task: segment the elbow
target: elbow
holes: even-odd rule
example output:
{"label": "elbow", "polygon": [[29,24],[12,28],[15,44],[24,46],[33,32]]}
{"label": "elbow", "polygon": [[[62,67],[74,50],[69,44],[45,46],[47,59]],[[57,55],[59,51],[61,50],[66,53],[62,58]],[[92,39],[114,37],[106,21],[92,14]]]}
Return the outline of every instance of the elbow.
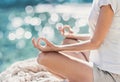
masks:
{"label": "elbow", "polygon": [[99,41],[95,41],[91,40],[90,42],[93,48],[94,49],[98,49],[101,45],[102,42]]}

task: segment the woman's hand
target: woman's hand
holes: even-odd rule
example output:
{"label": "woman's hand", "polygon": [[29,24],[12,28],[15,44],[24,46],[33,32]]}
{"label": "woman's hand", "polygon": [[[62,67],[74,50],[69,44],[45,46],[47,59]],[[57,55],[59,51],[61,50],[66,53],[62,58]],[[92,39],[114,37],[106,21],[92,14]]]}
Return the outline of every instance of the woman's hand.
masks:
{"label": "woman's hand", "polygon": [[[50,42],[45,38],[38,38],[36,41],[33,37],[32,42],[33,44],[35,48],[36,48],[43,52],[53,51],[57,51],[58,47],[53,44]],[[40,43],[40,41],[44,41],[46,45],[44,46],[43,47]]]}
{"label": "woman's hand", "polygon": [[74,33],[72,29],[69,25],[66,25],[62,27],[59,27],[58,31],[59,30],[61,34],[62,35],[66,38],[74,39]]}

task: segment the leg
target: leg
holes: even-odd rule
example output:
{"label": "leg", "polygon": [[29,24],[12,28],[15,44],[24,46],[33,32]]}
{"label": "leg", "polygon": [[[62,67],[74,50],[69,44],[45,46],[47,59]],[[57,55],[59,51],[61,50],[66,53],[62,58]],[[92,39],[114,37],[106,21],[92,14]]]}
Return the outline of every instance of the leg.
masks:
{"label": "leg", "polygon": [[55,72],[46,67],[49,72],[53,74],[56,78],[61,79],[66,79],[66,78],[58,73]]}
{"label": "leg", "polygon": [[[86,61],[89,61],[89,51],[85,52],[62,52],[68,54],[70,56],[72,56]],[[80,42],[77,40],[73,39],[69,39],[65,38],[63,41],[62,45],[66,44],[70,44]]]}
{"label": "leg", "polygon": [[[89,61],[89,53],[87,52],[83,52],[83,54],[80,52],[61,52],[67,55],[67,53],[69,57],[70,56],[80,59],[87,61]],[[62,43],[62,45],[66,44],[70,44],[80,42],[74,39],[69,39],[65,38]],[[56,73],[48,69],[49,73],[50,72],[57,77],[64,79],[66,78],[64,77],[63,76]]]}
{"label": "leg", "polygon": [[63,54],[55,52],[48,52],[46,53],[41,53],[38,58],[37,60],[39,64],[45,65],[44,66],[48,69],[55,72],[55,73],[65,77],[66,79],[67,77],[70,81],[71,82],[93,82],[93,76],[92,72],[93,72],[92,68],[89,64],[88,62],[78,59],[77,59],[73,57],[68,56],[65,54]]}
{"label": "leg", "polygon": [[[80,59],[84,60],[88,62],[89,60],[89,52],[63,52],[61,53],[68,54],[68,56],[70,56]],[[70,44],[80,42],[77,40],[73,39],[69,39],[65,38],[62,43],[62,45],[66,44]],[[56,73],[48,69],[48,71],[52,73],[54,75],[59,78],[65,79],[65,77],[63,77],[63,76]]]}

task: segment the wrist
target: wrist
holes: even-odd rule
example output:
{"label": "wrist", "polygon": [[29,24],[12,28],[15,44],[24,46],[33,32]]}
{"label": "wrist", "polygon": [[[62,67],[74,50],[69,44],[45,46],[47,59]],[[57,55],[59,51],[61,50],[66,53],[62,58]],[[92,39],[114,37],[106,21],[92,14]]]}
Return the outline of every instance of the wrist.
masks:
{"label": "wrist", "polygon": [[74,34],[70,34],[70,35],[65,37],[65,39],[70,39],[77,40],[76,35]]}
{"label": "wrist", "polygon": [[63,45],[57,45],[56,47],[56,51],[64,51],[64,49]]}

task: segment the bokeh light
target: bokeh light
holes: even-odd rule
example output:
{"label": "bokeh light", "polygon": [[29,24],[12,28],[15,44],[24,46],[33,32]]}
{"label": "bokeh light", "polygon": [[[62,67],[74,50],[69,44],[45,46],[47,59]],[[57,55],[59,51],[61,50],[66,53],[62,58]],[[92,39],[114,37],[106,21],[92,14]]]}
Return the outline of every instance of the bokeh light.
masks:
{"label": "bokeh light", "polygon": [[55,33],[54,35],[54,29],[51,27],[47,26],[43,28],[42,32],[39,31],[38,35],[40,36],[38,37],[45,37],[51,41],[53,41]]}
{"label": "bokeh light", "polygon": [[56,25],[56,29],[59,30],[59,27],[63,27],[63,24],[61,23],[57,23]]}
{"label": "bokeh light", "polygon": [[60,21],[59,20],[59,17],[57,13],[51,13],[51,19],[50,17],[51,21],[56,22]]}
{"label": "bokeh light", "polygon": [[30,6],[26,6],[25,10],[27,14],[30,14],[34,12],[32,11],[34,11],[32,6],[28,5]]}
{"label": "bokeh light", "polygon": [[66,14],[63,14],[62,17],[64,21],[68,21],[70,18],[70,16]]}
{"label": "bokeh light", "polygon": [[32,37],[32,33],[30,31],[26,31],[24,35],[24,36],[26,39],[30,39]]}
{"label": "bokeh light", "polygon": [[80,19],[76,21],[75,24],[76,27],[81,27],[87,25],[87,20],[83,19]]}
{"label": "bokeh light", "polygon": [[17,29],[15,33],[16,37],[16,39],[20,39],[23,38],[23,37],[25,30],[21,27]]}
{"label": "bokeh light", "polygon": [[41,24],[41,19],[37,17],[34,17],[30,19],[31,26],[32,25],[36,25],[37,26]]}
{"label": "bokeh light", "polygon": [[21,17],[16,17],[11,20],[12,24],[12,26],[16,28],[22,26],[23,25],[23,21]]}
{"label": "bokeh light", "polygon": [[27,24],[31,24],[31,21],[32,17],[31,16],[27,16],[24,18],[24,22]]}
{"label": "bokeh light", "polygon": [[10,41],[11,40],[15,40],[16,39],[16,35],[13,33],[9,33],[8,37]]}
{"label": "bokeh light", "polygon": [[[0,61],[0,68],[1,66],[0,72],[2,71],[16,61],[22,60],[30,58],[36,57],[39,51],[33,47],[33,46],[31,41],[32,37],[38,38],[36,37],[45,37],[50,41],[51,41],[56,44],[61,44],[61,43],[64,38],[60,33],[58,30],[58,28],[68,24],[69,25],[72,27],[74,32],[77,33],[83,33],[83,34],[88,32],[87,20],[90,9],[91,3],[83,4],[77,4],[79,3],[71,4],[65,2],[76,2],[77,0],[34,0],[36,1],[30,0],[20,0],[20,2],[24,2],[23,4],[19,5],[18,3],[14,5],[6,5],[8,4],[1,5],[3,3],[0,3],[0,11],[1,11],[0,16],[1,20],[0,21]],[[12,0],[3,0],[5,1],[9,1],[8,3],[12,2]],[[18,2],[18,0],[14,0],[14,3]],[[81,0],[77,2],[84,2],[84,0]],[[41,2],[40,4],[34,2]],[[43,3],[48,3],[46,4],[41,4]],[[3,8],[2,6],[7,6]]]}
{"label": "bokeh light", "polygon": [[[53,12],[52,8],[53,10],[53,6],[48,4],[48,5],[41,4],[43,5],[39,4],[35,7],[35,12],[38,13],[49,12]],[[47,7],[46,8],[46,6],[47,6]]]}

